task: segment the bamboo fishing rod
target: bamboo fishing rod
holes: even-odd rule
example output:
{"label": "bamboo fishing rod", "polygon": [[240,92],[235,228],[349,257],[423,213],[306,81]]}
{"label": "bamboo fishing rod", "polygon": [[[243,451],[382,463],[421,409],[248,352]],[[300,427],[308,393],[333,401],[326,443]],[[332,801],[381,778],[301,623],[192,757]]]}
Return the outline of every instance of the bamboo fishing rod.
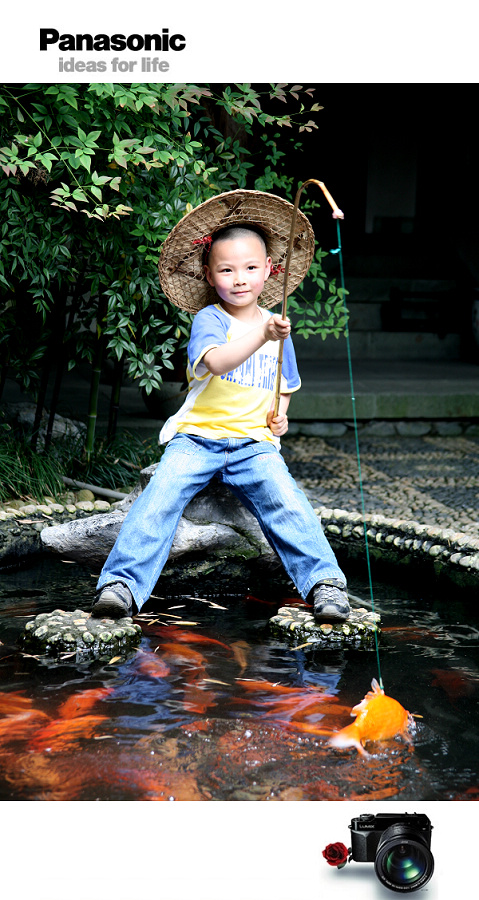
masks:
{"label": "bamboo fishing rod", "polygon": [[[291,226],[289,241],[285,266],[285,275],[283,284],[282,319],[286,319],[287,311],[287,293],[289,270],[294,238],[294,233],[300,197],[304,188],[311,184],[317,185],[322,191],[333,210],[333,219],[343,219],[344,215],[335,202],[323,182],[315,179],[309,179],[302,183],[297,192],[294,203]],[[275,387],[275,402],[274,406],[273,417],[278,415],[281,391],[282,366],[283,362],[284,339],[280,339]]]}

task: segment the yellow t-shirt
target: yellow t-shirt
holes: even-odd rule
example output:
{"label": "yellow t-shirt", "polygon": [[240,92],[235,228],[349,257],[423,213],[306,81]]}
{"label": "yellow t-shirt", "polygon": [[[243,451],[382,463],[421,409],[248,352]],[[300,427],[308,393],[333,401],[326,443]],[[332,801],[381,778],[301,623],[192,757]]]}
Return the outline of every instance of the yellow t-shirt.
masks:
{"label": "yellow t-shirt", "polygon": [[[166,422],[160,433],[160,444],[167,443],[177,432],[198,435],[209,439],[232,438],[251,438],[258,441],[268,440],[279,446],[279,440],[266,425],[266,416],[273,403],[279,347],[279,341],[269,341],[236,368],[220,377],[212,375],[202,360],[207,351],[241,337],[257,325],[243,322],[229,315],[218,303],[199,311],[194,319],[188,347],[188,359],[187,374],[189,389],[186,399],[180,410]],[[281,393],[290,393],[299,389],[301,385],[291,338],[287,338],[284,343],[281,388]],[[260,308],[264,321],[272,314],[267,310]]]}

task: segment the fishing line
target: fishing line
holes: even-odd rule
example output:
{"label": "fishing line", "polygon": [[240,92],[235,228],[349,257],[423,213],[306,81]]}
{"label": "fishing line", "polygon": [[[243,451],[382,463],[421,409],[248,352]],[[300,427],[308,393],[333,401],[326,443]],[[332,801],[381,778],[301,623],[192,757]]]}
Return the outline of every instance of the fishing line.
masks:
{"label": "fishing line", "polygon": [[[340,227],[340,220],[336,219],[338,248],[329,252],[333,254],[338,254],[340,271],[341,289],[343,307],[346,320],[345,327],[345,332],[350,386],[357,462],[362,514],[369,587],[372,612],[375,613],[372,578],[366,519],[366,512],[363,485],[359,444],[354,384],[348,322],[349,318],[349,313],[346,301],[346,293]],[[380,688],[384,691],[381,672],[377,631],[374,632],[378,672],[378,680]]]}
{"label": "fishing line", "polygon": [[[354,386],[348,323],[349,314],[345,297],[346,296],[340,227],[340,219],[344,218],[344,214],[337,205],[323,182],[316,179],[308,179],[300,185],[294,201],[290,235],[285,265],[283,285],[283,300],[281,318],[286,320],[287,308],[288,280],[299,200],[303,189],[312,183],[320,188],[333,210],[333,216],[337,223],[337,232],[338,248],[329,252],[339,255],[342,302],[346,320],[345,329],[353,418],[361,504],[368,576],[372,612],[375,612],[372,580],[363,485],[361,467]],[[281,390],[281,382],[284,339],[279,341],[279,348],[273,412],[274,417],[278,415]],[[378,673],[378,681],[380,688],[384,690],[381,673],[377,632],[374,631]]]}

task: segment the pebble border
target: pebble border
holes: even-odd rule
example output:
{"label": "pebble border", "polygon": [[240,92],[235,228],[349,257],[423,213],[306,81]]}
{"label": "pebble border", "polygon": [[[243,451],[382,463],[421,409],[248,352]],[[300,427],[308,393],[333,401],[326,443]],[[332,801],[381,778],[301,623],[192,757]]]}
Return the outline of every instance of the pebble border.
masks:
{"label": "pebble border", "polygon": [[[431,436],[454,437],[462,436],[473,437],[479,437],[479,422],[470,419],[462,420],[421,420],[417,419],[405,420],[375,420],[357,421],[358,433],[365,436],[387,437],[391,436],[414,437]],[[345,420],[337,421],[322,421],[308,422],[304,420],[289,421],[287,436],[341,437],[349,433],[354,433],[354,422]]]}
{"label": "pebble border", "polygon": [[407,557],[412,555],[423,561],[426,559],[433,562],[436,568],[441,569],[444,565],[456,572],[459,576],[467,574],[477,578],[479,574],[479,539],[463,532],[457,532],[452,529],[442,529],[417,522],[394,518],[390,519],[379,514],[366,515],[363,519],[363,514],[321,507],[314,510],[321,518],[323,529],[333,542],[338,541],[343,547],[345,542],[354,549],[355,544],[365,555],[365,531],[367,535],[369,552],[376,557],[384,554]]}
{"label": "pebble border", "polygon": [[80,512],[86,513],[107,512],[116,506],[104,500],[96,500],[94,494],[88,490],[80,490],[74,494],[72,493],[65,494],[65,502],[61,503],[50,497],[44,497],[44,502],[26,502],[19,500],[10,500],[0,504],[0,521],[16,518],[20,519],[27,518],[32,515],[41,514],[48,517],[65,514],[76,515]]}

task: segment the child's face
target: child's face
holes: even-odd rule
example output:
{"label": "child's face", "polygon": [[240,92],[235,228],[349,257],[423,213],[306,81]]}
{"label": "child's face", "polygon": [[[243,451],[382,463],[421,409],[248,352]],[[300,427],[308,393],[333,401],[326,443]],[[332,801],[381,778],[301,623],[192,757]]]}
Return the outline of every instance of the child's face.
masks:
{"label": "child's face", "polygon": [[271,258],[266,256],[263,244],[259,238],[253,235],[222,240],[214,244],[208,258],[208,263],[205,267],[205,273],[208,283],[215,288],[225,309],[233,315],[241,310],[246,311],[256,307],[258,298],[270,273]]}

